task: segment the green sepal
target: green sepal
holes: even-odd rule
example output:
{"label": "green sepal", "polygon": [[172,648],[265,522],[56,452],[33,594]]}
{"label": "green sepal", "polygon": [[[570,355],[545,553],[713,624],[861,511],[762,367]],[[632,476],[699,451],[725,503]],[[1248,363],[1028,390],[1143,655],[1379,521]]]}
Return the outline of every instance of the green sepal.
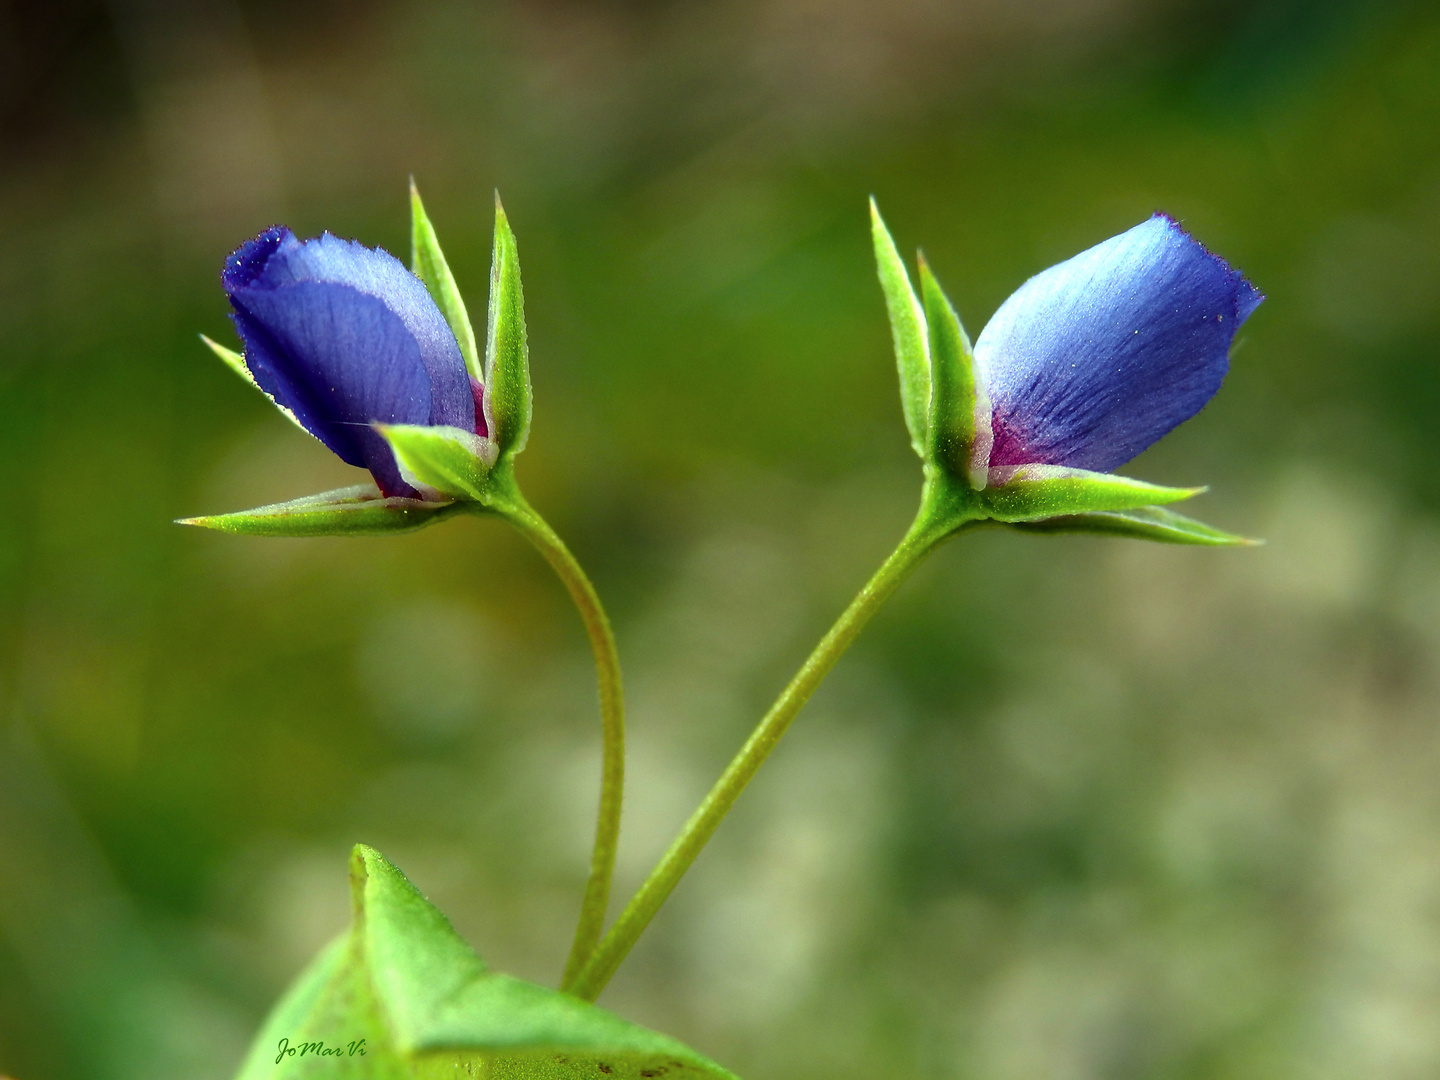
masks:
{"label": "green sepal", "polygon": [[884,296],[891,329],[899,377],[902,410],[913,448],[923,461],[929,439],[929,417],[931,386],[931,366],[928,337],[924,309],[913,288],[901,257],[872,197],[870,201],[872,236],[878,275]]}
{"label": "green sepal", "polygon": [[436,233],[427,215],[412,176],[410,183],[410,197],[412,213],[412,271],[425,285],[455,336],[467,369],[472,377],[483,383],[483,370],[479,359],[475,335],[466,307],[440,247]]}
{"label": "green sepal", "polygon": [[[354,921],[346,937],[326,948],[285,994],[261,1029],[236,1080],[416,1080],[445,1077],[501,1077],[513,1080],[639,1080],[654,1077],[735,1080],[731,1073],[675,1040],[635,1025],[581,999],[491,971],[446,920],[382,854],[358,844],[350,858]],[[278,1060],[282,1038],[297,1051]],[[298,1051],[315,1044],[338,1055]],[[349,1051],[364,1039],[364,1056]]]}
{"label": "green sepal", "polygon": [[372,426],[390,444],[404,480],[421,491],[429,489],[442,496],[474,502],[486,501],[486,481],[497,455],[494,441],[457,427],[445,426],[390,425],[376,423]]}
{"label": "green sepal", "polygon": [[199,337],[207,347],[235,373],[252,386],[259,389],[245,362],[242,354],[221,345],[202,333]]}
{"label": "green sepal", "polygon": [[1127,510],[1066,515],[1025,522],[1014,523],[1012,527],[1026,531],[1057,533],[1090,533],[1111,535],[1169,543],[1208,546],[1254,546],[1264,542],[1223,531],[1156,505]]}
{"label": "green sepal", "polygon": [[531,391],[528,364],[528,350],[517,245],[497,191],[494,242],[492,260],[483,384],[486,388],[487,423],[490,436],[505,456],[517,455],[525,446],[531,419]]}
{"label": "green sepal", "polygon": [[203,343],[234,372],[256,390],[262,394],[284,415],[294,424],[307,434],[311,434],[298,419],[290,409],[280,403],[259,385],[245,363],[243,355],[216,342],[203,334],[199,334]]}
{"label": "green sepal", "polygon": [[1204,487],[1190,488],[1164,487],[1122,476],[1051,465],[1029,464],[1023,466],[991,469],[988,487],[979,496],[988,517],[1010,523],[1074,514],[1130,510],[1188,499],[1204,491]]}
{"label": "green sepal", "polygon": [[362,484],[244,511],[218,515],[178,519],[176,523],[202,527],[239,535],[300,537],[389,534],[422,528],[449,516],[460,508],[460,504],[451,502],[431,502],[402,498],[387,498],[372,484]]}
{"label": "green sepal", "polygon": [[987,466],[993,440],[989,398],[976,375],[971,344],[953,307],[921,256],[919,270],[931,361],[931,393],[926,458],[937,462],[953,474],[966,479],[974,490],[984,489],[988,478]]}

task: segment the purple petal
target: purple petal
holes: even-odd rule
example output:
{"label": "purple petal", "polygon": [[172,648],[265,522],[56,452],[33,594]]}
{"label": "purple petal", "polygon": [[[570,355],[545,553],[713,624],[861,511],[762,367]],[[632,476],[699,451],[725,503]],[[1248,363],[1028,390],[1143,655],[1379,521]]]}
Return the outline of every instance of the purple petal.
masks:
{"label": "purple petal", "polygon": [[1242,275],[1197,242],[1167,215],[1160,214],[1031,278],[999,308],[976,342],[973,356],[992,400],[994,435],[991,466],[1043,463],[1109,472],[1127,462],[1179,424],[1196,414],[1217,391],[1228,368],[1228,351],[1235,332],[1264,298]]}
{"label": "purple petal", "polygon": [[221,279],[234,307],[234,321],[245,344],[245,362],[258,383],[344,461],[369,468],[385,494],[414,494],[402,481],[388,445],[369,428],[372,422],[449,425],[476,430],[476,397],[454,336],[422,282],[388,253],[326,235],[302,243],[287,229],[273,227],[240,248],[227,261]]}

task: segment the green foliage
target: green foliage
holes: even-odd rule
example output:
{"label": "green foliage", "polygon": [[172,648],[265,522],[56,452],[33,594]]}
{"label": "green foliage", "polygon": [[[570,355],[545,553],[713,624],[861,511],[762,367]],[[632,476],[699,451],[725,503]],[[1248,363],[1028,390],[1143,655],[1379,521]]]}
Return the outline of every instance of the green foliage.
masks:
{"label": "green foliage", "polygon": [[422,528],[449,516],[459,509],[459,504],[384,497],[373,484],[362,484],[235,513],[179,519],[177,523],[197,526],[240,535],[298,537],[389,534]]}
{"label": "green foliage", "polygon": [[1059,466],[1033,464],[1019,467],[1001,483],[994,483],[999,469],[991,471],[992,484],[979,494],[987,516],[1003,522],[1029,521],[1059,515],[1130,510],[1176,502],[1201,494],[1205,488],[1178,488],[1156,485],[1122,476]]}
{"label": "green foliage", "polygon": [[921,288],[929,334],[929,348],[932,359],[932,389],[929,424],[930,438],[927,457],[956,475],[965,478],[977,490],[985,487],[992,439],[988,396],[976,376],[970,340],[952,306],[922,257],[920,261]]}
{"label": "green foliage", "polygon": [[1252,546],[1263,542],[1222,531],[1190,518],[1157,506],[1147,506],[1134,509],[1063,515],[1033,521],[1013,523],[1015,528],[1035,532],[1093,533],[1179,544],[1210,546]]}
{"label": "green foliage", "polygon": [[885,300],[891,328],[899,376],[902,408],[914,451],[924,460],[929,439],[929,418],[931,387],[931,367],[928,336],[924,310],[914,291],[900,255],[872,197],[870,201],[872,236],[878,274]]}
{"label": "green foliage", "polygon": [[1164,509],[1162,505],[1190,498],[1206,489],[1165,487],[1118,475],[1037,464],[989,471],[990,485],[978,492],[951,474],[936,471],[928,481],[921,517],[943,536],[970,526],[989,523],[1011,525],[1028,531],[1059,533],[1086,532],[1192,545],[1232,546],[1258,543]]}
{"label": "green foliage", "polygon": [[531,419],[531,393],[523,296],[516,241],[497,193],[484,372],[490,436],[506,457],[518,454],[525,446]]}
{"label": "green foliage", "polygon": [[[400,871],[375,850],[357,844],[351,857],[353,920],[349,933],[325,949],[279,1002],[257,1036],[236,1080],[294,1080],[313,1076],[334,1080],[415,1080],[444,1077],[503,1077],[515,1080],[635,1080],[658,1077],[733,1080],[732,1074],[675,1040],[640,1027],[577,998],[492,971]],[[335,1053],[316,1054],[315,1045]]]}
{"label": "green foliage", "polygon": [[429,488],[449,498],[478,502],[486,501],[486,484],[491,465],[495,459],[496,448],[492,441],[460,428],[444,426],[388,425],[376,424],[375,428],[390,444],[405,480],[413,486]]}
{"label": "green foliage", "polygon": [[412,271],[425,284],[455,336],[469,373],[478,381],[483,381],[483,371],[480,363],[474,332],[465,304],[442,251],[435,231],[424,208],[417,188],[412,177],[410,187],[412,218]]}

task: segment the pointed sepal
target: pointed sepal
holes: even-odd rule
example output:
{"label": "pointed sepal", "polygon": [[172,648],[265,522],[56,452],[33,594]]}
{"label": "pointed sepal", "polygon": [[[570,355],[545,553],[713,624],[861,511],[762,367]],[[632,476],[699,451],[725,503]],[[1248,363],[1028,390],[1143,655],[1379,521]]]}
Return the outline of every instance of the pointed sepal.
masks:
{"label": "pointed sepal", "polygon": [[734,1080],[731,1073],[675,1040],[646,1029],[577,998],[492,971],[455,932],[446,918],[382,854],[358,844],[350,860],[354,919],[348,935],[325,950],[280,1001],[259,1034],[236,1080],[274,1080],[315,1077],[327,1080],[409,1080],[445,1076],[491,1076],[527,1080],[575,1080],[598,1077],[619,1080],[664,1076],[682,1080]]}
{"label": "pointed sepal", "polygon": [[512,456],[524,449],[531,420],[531,390],[528,363],[528,350],[521,280],[516,242],[497,192],[494,243],[492,261],[483,384],[490,412],[490,433],[503,455]]}
{"label": "pointed sepal", "polygon": [[965,478],[973,489],[982,490],[988,482],[988,464],[992,441],[989,399],[976,373],[971,344],[956,313],[922,256],[919,269],[931,361],[931,390],[929,414],[929,442],[925,456],[957,476]]}
{"label": "pointed sepal", "polygon": [[410,196],[412,215],[412,271],[424,284],[454,334],[469,374],[478,381],[483,382],[483,370],[480,362],[475,335],[466,307],[440,246],[435,230],[426,213],[413,177],[410,182]]}
{"label": "pointed sepal", "polygon": [[224,363],[236,374],[252,386],[259,389],[257,384],[244,361],[243,355],[220,344],[203,333],[199,335],[202,342]]}
{"label": "pointed sepal", "polygon": [[886,303],[898,369],[902,410],[915,452],[924,460],[929,439],[929,417],[931,386],[931,367],[928,337],[924,309],[912,286],[903,261],[872,197],[870,201],[872,236],[878,275]]}
{"label": "pointed sepal", "polygon": [[457,427],[375,424],[374,428],[391,445],[403,479],[418,490],[445,498],[477,502],[485,501],[485,483],[497,456],[497,447],[492,440]]}
{"label": "pointed sepal", "polygon": [[1066,515],[1025,522],[1015,523],[1013,527],[1027,531],[1055,533],[1089,533],[1134,538],[1166,543],[1207,546],[1255,546],[1264,542],[1223,531],[1196,520],[1158,506],[1147,506],[1134,509]]}
{"label": "pointed sepal", "polygon": [[392,534],[422,528],[449,516],[461,507],[455,502],[429,502],[404,498],[385,498],[373,484],[363,484],[235,513],[179,519],[176,523],[202,527],[239,535],[297,537]]}
{"label": "pointed sepal", "polygon": [[312,434],[304,426],[290,409],[280,403],[260,386],[253,376],[245,362],[243,355],[216,342],[204,334],[200,334],[201,341],[229,368],[268,400],[297,427],[308,435]]}
{"label": "pointed sepal", "polygon": [[1093,472],[1059,466],[1032,464],[990,470],[988,483],[980,498],[989,518],[1010,523],[1067,515],[1134,510],[1185,500],[1203,492],[1205,488],[1178,488],[1156,485],[1114,474]]}

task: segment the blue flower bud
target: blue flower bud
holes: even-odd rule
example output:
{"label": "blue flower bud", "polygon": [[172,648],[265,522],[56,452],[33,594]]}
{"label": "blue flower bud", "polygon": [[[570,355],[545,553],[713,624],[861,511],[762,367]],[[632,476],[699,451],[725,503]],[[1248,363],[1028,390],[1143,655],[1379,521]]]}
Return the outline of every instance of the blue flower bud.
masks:
{"label": "blue flower bud", "polygon": [[991,470],[1034,463],[1109,472],[1126,463],[1179,424],[1195,415],[1217,391],[1228,368],[1228,351],[1236,331],[1264,298],[1242,275],[1197,242],[1170,216],[1160,214],[1031,278],[1006,300],[982,331],[974,347],[974,363],[992,406]]}
{"label": "blue flower bud", "polygon": [[288,229],[274,226],[239,248],[226,261],[221,281],[234,309],[232,317],[244,344],[243,363],[256,384],[301,425],[347,463],[369,469],[385,497],[418,497],[421,493],[404,480],[391,447],[372,425],[442,426],[474,434],[477,454],[493,461],[482,385],[469,374],[454,333],[421,280],[388,253],[327,234],[302,242]]}
{"label": "blue flower bud", "polygon": [[1034,276],[1004,302],[972,346],[953,308],[921,257],[918,296],[872,198],[872,229],[879,276],[892,326],[904,414],[913,446],[927,465],[927,506],[951,528],[980,519],[1057,531],[1096,531],[1179,543],[1234,544],[1249,542],[1160,508],[1199,493],[1201,488],[1163,488],[1111,474],[1203,407],[1221,386],[1235,332],[1265,297],[1237,271],[1207,250],[1164,213]]}

